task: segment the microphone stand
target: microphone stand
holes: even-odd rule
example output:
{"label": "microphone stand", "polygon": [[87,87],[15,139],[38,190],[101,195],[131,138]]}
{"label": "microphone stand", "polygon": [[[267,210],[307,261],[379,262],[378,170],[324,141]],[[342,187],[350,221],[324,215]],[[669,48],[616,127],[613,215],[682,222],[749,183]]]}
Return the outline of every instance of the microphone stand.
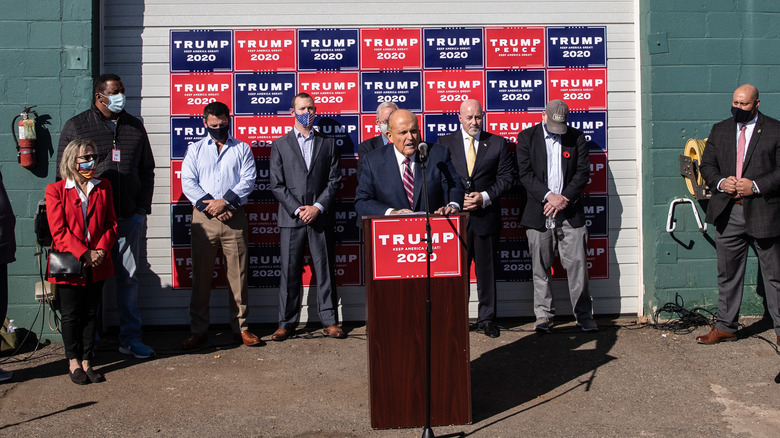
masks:
{"label": "microphone stand", "polygon": [[426,173],[427,149],[425,154],[418,154],[421,164],[423,187],[423,195],[426,223],[426,290],[427,294],[426,299],[426,391],[426,414],[425,425],[423,429],[422,438],[436,438],[431,426],[431,257],[433,252],[432,247],[432,236],[429,209],[429,204]]}

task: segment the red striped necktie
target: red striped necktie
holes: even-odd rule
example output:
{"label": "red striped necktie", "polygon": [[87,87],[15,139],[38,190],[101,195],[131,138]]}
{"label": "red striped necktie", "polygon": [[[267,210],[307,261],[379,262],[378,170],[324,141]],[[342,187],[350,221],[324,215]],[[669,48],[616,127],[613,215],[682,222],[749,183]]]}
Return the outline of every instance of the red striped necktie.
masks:
{"label": "red striped necktie", "polygon": [[409,158],[406,158],[403,162],[404,166],[403,181],[404,186],[409,203],[410,208],[413,209],[414,207],[413,201],[414,199],[414,178],[412,172]]}

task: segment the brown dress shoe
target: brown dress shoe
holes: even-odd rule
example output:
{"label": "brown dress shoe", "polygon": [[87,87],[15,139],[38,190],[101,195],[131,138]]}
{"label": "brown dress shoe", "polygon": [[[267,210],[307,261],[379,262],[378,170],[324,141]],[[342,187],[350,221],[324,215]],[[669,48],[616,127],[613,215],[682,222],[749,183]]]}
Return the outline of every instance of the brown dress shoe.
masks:
{"label": "brown dress shoe", "polygon": [[696,337],[696,341],[701,344],[715,344],[724,341],[736,341],[738,337],[734,334],[723,331],[717,328],[713,328],[707,335],[701,336]]}
{"label": "brown dress shoe", "polygon": [[271,339],[271,340],[279,342],[286,340],[292,333],[292,330],[288,330],[280,327],[272,334]]}
{"label": "brown dress shoe", "polygon": [[199,334],[191,333],[191,335],[183,341],[182,346],[183,349],[192,349],[196,348],[202,344],[207,338],[207,333],[204,332]]}
{"label": "brown dress shoe", "polygon": [[251,346],[261,346],[266,344],[261,339],[247,330],[245,330],[240,333],[241,334],[236,336],[237,340],[241,341],[244,345]]}
{"label": "brown dress shoe", "polygon": [[325,327],[323,330],[324,334],[325,334],[330,337],[333,338],[341,339],[346,338],[346,335],[341,328],[336,325],[331,325],[333,326]]}

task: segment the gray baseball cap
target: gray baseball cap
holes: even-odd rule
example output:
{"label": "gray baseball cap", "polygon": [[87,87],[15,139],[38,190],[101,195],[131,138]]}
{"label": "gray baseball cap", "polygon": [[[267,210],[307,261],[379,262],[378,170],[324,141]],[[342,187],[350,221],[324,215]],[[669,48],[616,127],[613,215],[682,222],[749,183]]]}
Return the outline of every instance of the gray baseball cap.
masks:
{"label": "gray baseball cap", "polygon": [[567,104],[562,100],[555,99],[549,102],[546,107],[546,116],[547,120],[546,123],[547,131],[554,134],[565,134],[567,131],[567,123],[569,110]]}

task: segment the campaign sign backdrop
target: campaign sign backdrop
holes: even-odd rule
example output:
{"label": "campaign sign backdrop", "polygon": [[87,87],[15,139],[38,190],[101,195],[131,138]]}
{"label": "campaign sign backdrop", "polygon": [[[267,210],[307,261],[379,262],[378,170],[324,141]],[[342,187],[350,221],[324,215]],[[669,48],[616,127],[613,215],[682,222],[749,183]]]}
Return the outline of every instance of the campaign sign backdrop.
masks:
{"label": "campaign sign backdrop", "polygon": [[278,217],[278,204],[274,202],[248,202],[245,207],[245,211],[248,223],[249,245],[279,245],[280,240],[279,236]]}
{"label": "campaign sign backdrop", "polygon": [[238,29],[233,31],[234,39],[233,45],[235,56],[235,71],[239,72],[246,71],[252,72],[271,71],[296,71],[296,40],[295,29]]}
{"label": "campaign sign backdrop", "polygon": [[248,247],[248,286],[252,287],[267,288],[278,288],[281,274],[281,264],[280,249],[278,245],[272,246]]}
{"label": "campaign sign backdrop", "polygon": [[355,156],[357,153],[357,146],[359,143],[359,115],[327,115],[316,118],[315,124],[318,131],[328,137],[333,138],[342,156]]}
{"label": "campaign sign backdrop", "polygon": [[303,72],[298,74],[298,91],[310,94],[313,98],[319,114],[332,114],[359,113],[359,103],[360,95],[359,72],[319,72],[315,73]]}
{"label": "campaign sign backdrop", "polygon": [[337,194],[337,199],[342,200],[354,200],[358,183],[357,166],[357,158],[347,156],[343,156],[340,160],[340,167],[342,175],[341,185]]}
{"label": "campaign sign backdrop", "polygon": [[357,213],[355,209],[354,201],[337,201],[335,205],[335,222],[333,226],[336,242],[360,242],[360,230],[357,224]]}
{"label": "campaign sign backdrop", "polygon": [[376,123],[376,114],[374,113],[370,115],[361,115],[360,119],[361,127],[361,142],[372,138],[376,136],[381,135],[379,127]]}
{"label": "campaign sign backdrop", "polygon": [[181,174],[182,160],[170,160],[170,180],[171,182],[170,187],[171,203],[189,203],[189,200],[183,195],[181,183]]}
{"label": "campaign sign backdrop", "polygon": [[461,103],[472,98],[484,102],[485,85],[484,70],[446,70],[444,71],[427,71],[423,72],[424,88],[424,112],[459,112]]}
{"label": "campaign sign backdrop", "polygon": [[249,144],[255,158],[269,158],[272,146],[272,142],[285,135],[293,129],[294,118],[288,113],[287,115],[264,116],[235,116],[233,126],[234,137]]}
{"label": "campaign sign backdrop", "polygon": [[547,65],[551,68],[606,68],[606,27],[547,27],[548,60]]}
{"label": "campaign sign backdrop", "polygon": [[[185,247],[171,248],[172,258],[172,278],[173,288],[192,288],[192,268],[191,247]],[[211,287],[214,289],[227,287],[227,282],[223,256],[220,249],[218,250],[214,262]]]}
{"label": "campaign sign backdrop", "polygon": [[358,70],[359,66],[359,38],[358,29],[298,29],[298,71]]}
{"label": "campaign sign backdrop", "polygon": [[600,236],[608,236],[608,216],[607,212],[608,200],[608,196],[583,196],[582,199],[589,236],[593,237]]}
{"label": "campaign sign backdrop", "polygon": [[486,27],[485,32],[486,47],[485,52],[486,68],[512,69],[523,68],[545,68],[545,27]]}
{"label": "campaign sign backdrop", "polygon": [[376,114],[377,107],[384,102],[395,102],[399,107],[414,112],[422,112],[422,73],[418,71],[410,71],[406,72],[361,72],[361,112]]}
{"label": "campaign sign backdrop", "polygon": [[207,135],[207,131],[204,125],[202,115],[199,117],[171,117],[171,154],[170,158],[175,159],[183,159],[190,144],[196,143]]}
{"label": "campaign sign backdrop", "polygon": [[558,70],[548,69],[547,73],[548,77],[548,101],[556,99],[563,99],[568,105],[570,110],[603,110],[607,108],[606,69],[568,69]]}
{"label": "campaign sign backdrop", "polygon": [[607,152],[607,115],[606,111],[570,111],[569,116],[568,125],[583,132],[585,135],[589,145],[590,152]]}
{"label": "campaign sign backdrop", "polygon": [[546,105],[545,96],[545,72],[542,68],[535,70],[486,70],[486,111],[533,111],[544,110]]}
{"label": "campaign sign backdrop", "polygon": [[171,104],[171,116],[202,116],[204,107],[211,102],[218,101],[224,103],[230,108],[233,100],[232,89],[233,74],[229,73],[181,73],[179,74],[171,74],[170,100]]}
{"label": "campaign sign backdrop", "polygon": [[423,135],[423,140],[429,143],[434,143],[438,142],[439,137],[455,132],[461,128],[460,122],[457,114],[426,114],[423,116],[424,124]]}
{"label": "campaign sign backdrop", "polygon": [[608,194],[608,177],[607,158],[606,154],[600,153],[589,153],[590,165],[590,171],[589,180],[587,185],[582,194],[594,195],[599,194]]}
{"label": "campaign sign backdrop", "polygon": [[[588,239],[587,262],[588,276],[590,280],[599,279],[609,279],[609,273],[608,237],[595,237]],[[553,279],[562,280],[567,278],[566,273],[561,264],[559,257],[555,257],[553,264]]]}
{"label": "campaign sign backdrop", "polygon": [[421,28],[361,28],[360,33],[361,45],[360,62],[361,70],[399,70],[422,69],[422,55]]}
{"label": "campaign sign backdrop", "polygon": [[[395,219],[377,219],[372,222],[373,256],[373,280],[420,278],[427,277],[427,243],[423,241],[426,234],[426,217],[417,217],[403,217]],[[430,266],[431,277],[449,277],[461,275],[461,245],[456,231],[460,226],[460,216],[448,217],[430,217],[433,253],[432,252]]]}
{"label": "campaign sign backdrop", "polygon": [[190,233],[193,211],[192,205],[188,204],[173,204],[171,207],[171,242],[172,246],[189,246],[191,243]]}
{"label": "campaign sign backdrop", "polygon": [[525,228],[520,225],[520,219],[523,209],[524,201],[523,197],[513,196],[504,197],[500,200],[501,204],[501,217],[502,227],[500,237],[503,240],[518,240],[526,238]]}
{"label": "campaign sign backdrop", "polygon": [[535,125],[541,123],[543,111],[537,112],[530,112],[510,113],[506,112],[498,113],[487,113],[484,123],[485,129],[491,133],[505,137],[511,143],[516,144],[518,133]]}
{"label": "campaign sign backdrop", "polygon": [[270,159],[258,158],[255,162],[257,174],[254,189],[248,197],[249,201],[260,202],[276,202],[276,199],[271,191],[270,180]]}
{"label": "campaign sign backdrop", "polygon": [[496,268],[496,281],[508,282],[511,281],[532,281],[532,273],[531,256],[528,250],[528,244],[526,239],[521,240],[513,241],[503,240],[499,242],[498,249],[498,265]]}
{"label": "campaign sign backdrop", "polygon": [[361,244],[335,244],[335,273],[337,286],[359,286],[363,284],[362,268],[363,264]]}
{"label": "campaign sign backdrop", "polygon": [[234,77],[235,103],[234,110],[235,114],[288,114],[292,100],[296,94],[296,73],[235,73]]}
{"label": "campaign sign backdrop", "polygon": [[233,70],[232,59],[232,48],[231,44],[232,30],[170,30],[170,60],[171,72],[208,72],[229,71]]}
{"label": "campaign sign backdrop", "polygon": [[476,27],[469,28],[463,27],[448,27],[444,28],[423,28],[424,54],[424,69],[467,69],[484,67],[484,44],[483,29]]}

